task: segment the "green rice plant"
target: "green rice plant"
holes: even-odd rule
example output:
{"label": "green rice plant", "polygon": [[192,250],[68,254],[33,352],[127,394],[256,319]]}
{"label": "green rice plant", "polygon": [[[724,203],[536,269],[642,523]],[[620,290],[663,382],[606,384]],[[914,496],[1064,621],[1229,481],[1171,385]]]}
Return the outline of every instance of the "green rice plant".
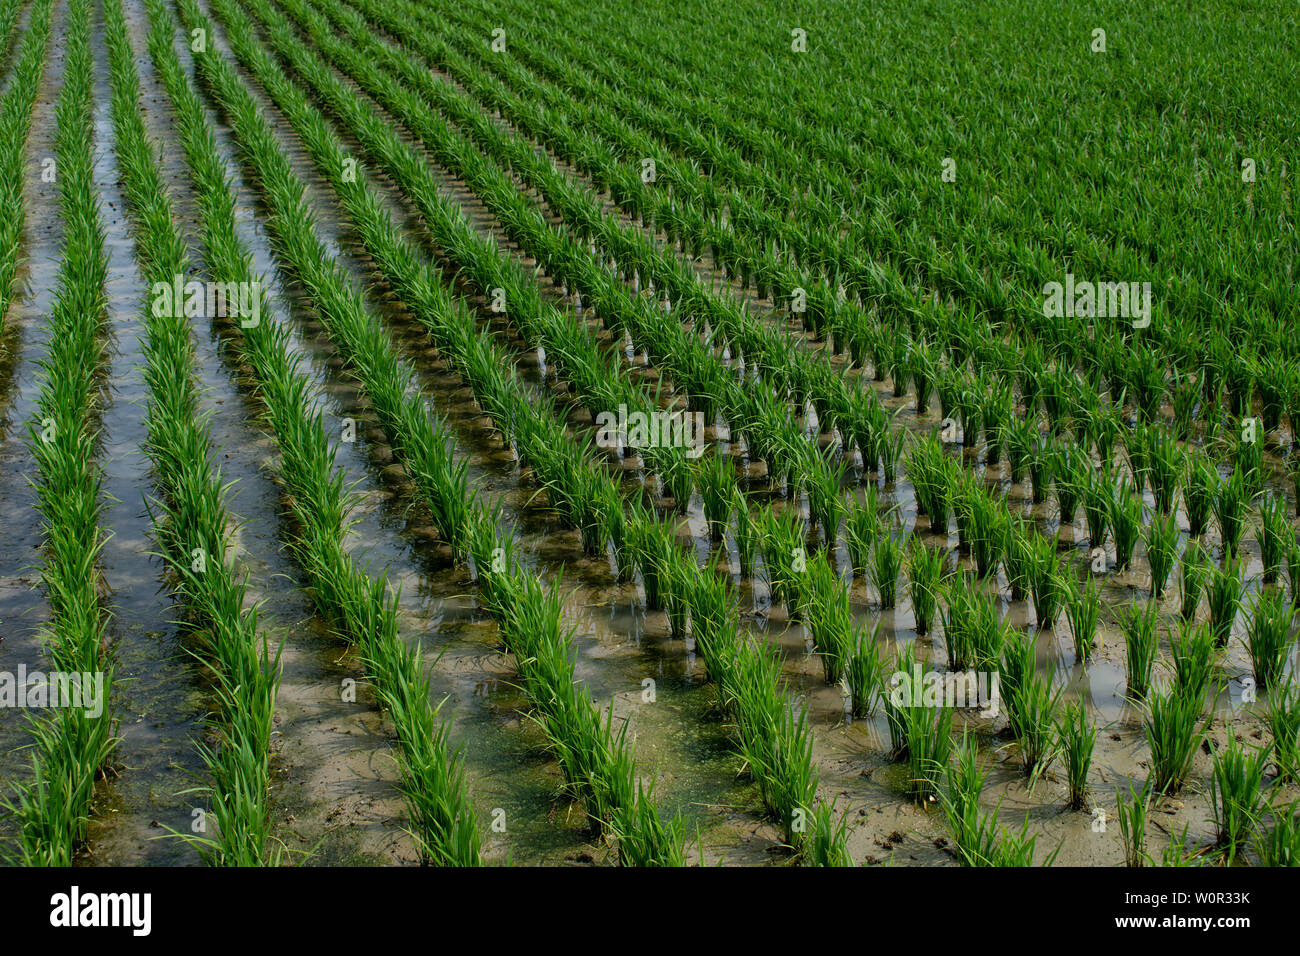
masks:
{"label": "green rice plant", "polygon": [[1208,526],[1209,517],[1213,510],[1219,481],[1218,474],[1204,457],[1197,455],[1188,455],[1185,459],[1183,474],[1183,494],[1189,526],[1189,535],[1194,538],[1200,537]]}
{"label": "green rice plant", "polygon": [[688,508],[695,485],[695,472],[683,449],[662,447],[654,449],[654,463],[660,477],[665,495],[672,499],[674,511],[678,514],[684,514]]}
{"label": "green rice plant", "polygon": [[1287,578],[1292,605],[1300,608],[1300,544],[1292,543],[1285,553]]}
{"label": "green rice plant", "polygon": [[1210,610],[1210,625],[1214,635],[1216,646],[1222,647],[1227,645],[1240,606],[1244,583],[1242,579],[1242,565],[1238,556],[1227,557],[1223,566],[1209,568],[1208,576],[1207,597]]}
{"label": "green rice plant", "polygon": [[982,816],[979,809],[979,800],[989,773],[980,767],[976,740],[964,731],[955,747],[956,761],[945,768],[943,793],[941,803],[949,832],[958,859],[963,865],[976,866],[991,855],[996,813],[991,820]]}
{"label": "green rice plant", "polygon": [[1246,479],[1240,468],[1234,467],[1233,473],[1219,482],[1212,503],[1212,508],[1219,526],[1220,534],[1225,550],[1233,556],[1237,553],[1244,530],[1244,515],[1248,497]]}
{"label": "green rice plant", "polygon": [[1180,791],[1190,770],[1193,758],[1206,734],[1209,720],[1201,721],[1202,702],[1172,689],[1165,692],[1154,692],[1147,695],[1144,731],[1151,753],[1151,785],[1158,794],[1167,795]]}
{"label": "green rice plant", "polygon": [[1158,599],[1164,594],[1169,576],[1177,560],[1177,551],[1179,532],[1175,517],[1171,514],[1166,514],[1163,518],[1154,516],[1146,532],[1147,558],[1151,568],[1152,584],[1152,596]]}
{"label": "green rice plant", "polygon": [[1150,454],[1147,444],[1148,431],[1141,425],[1123,433],[1123,444],[1128,461],[1134,495],[1140,497],[1147,484],[1150,474]]}
{"label": "green rice plant", "polygon": [[824,556],[818,555],[808,562],[804,595],[803,618],[812,638],[813,645],[822,661],[826,683],[838,683],[844,674],[845,668],[855,650],[852,617],[849,609],[847,588]]}
{"label": "green rice plant", "polygon": [[851,504],[847,511],[845,526],[846,545],[854,576],[866,575],[871,565],[871,558],[875,543],[881,534],[880,521],[876,506],[876,497],[873,489],[868,487],[865,502]]}
{"label": "green rice plant", "polygon": [[1129,568],[1136,543],[1140,538],[1144,511],[1140,493],[1140,489],[1125,482],[1120,482],[1116,487],[1111,509],[1110,520],[1114,535],[1116,554],[1116,567],[1123,572]]}
{"label": "green rice plant", "polygon": [[907,748],[908,773],[906,791],[915,802],[924,803],[937,799],[944,770],[948,763],[952,745],[951,730],[953,715],[952,708],[941,706],[909,706],[901,708]]}
{"label": "green rice plant", "polygon": [[804,865],[822,867],[850,867],[855,866],[847,850],[848,814],[841,815],[838,820],[833,818],[833,807],[827,807],[824,803],[817,805],[812,814],[810,824],[811,835],[805,839],[801,857]]}
{"label": "green rice plant", "polygon": [[971,548],[975,558],[979,577],[983,579],[995,574],[1002,557],[1002,551],[1006,538],[1005,529],[1011,518],[1004,508],[999,508],[987,495],[977,492],[972,497],[969,537]]}
{"label": "green rice plant", "polygon": [[760,536],[755,520],[749,510],[748,501],[743,491],[736,487],[732,491],[733,498],[731,510],[735,518],[735,538],[741,578],[750,578],[754,575],[755,558],[759,548]]}
{"label": "green rice plant", "polygon": [[1267,717],[1272,739],[1272,751],[1275,756],[1278,783],[1300,783],[1300,687],[1293,680],[1282,687],[1274,687],[1271,693]]}
{"label": "green rice plant", "polygon": [[1081,698],[1065,706],[1056,726],[1056,749],[1066,767],[1068,786],[1067,808],[1076,811],[1087,809],[1087,777],[1091,764],[1097,733],[1095,721],[1089,720],[1085,703]]}
{"label": "green rice plant", "polygon": [[841,486],[847,465],[832,466],[817,452],[808,452],[807,482],[810,519],[813,524],[820,526],[823,542],[828,549],[833,549],[838,536],[839,528],[844,516],[845,508],[841,495]]}
{"label": "green rice plant", "polygon": [[1185,547],[1180,567],[1181,616],[1185,621],[1194,618],[1204,591],[1206,578],[1211,570],[1205,560],[1203,548],[1192,538]]}
{"label": "green rice plant", "polygon": [[929,344],[923,337],[914,341],[908,358],[909,374],[916,391],[915,410],[919,416],[927,412],[936,381],[936,363],[933,351]]}
{"label": "green rice plant", "polygon": [[1263,583],[1271,584],[1277,581],[1283,556],[1289,545],[1294,545],[1295,538],[1289,522],[1285,500],[1280,497],[1269,495],[1262,500],[1259,507],[1261,520],[1261,525],[1258,534],[1263,571]]}
{"label": "green rice plant", "polygon": [[1248,502],[1258,496],[1263,490],[1265,476],[1263,454],[1263,443],[1252,431],[1248,438],[1244,430],[1239,432],[1234,463],[1234,473],[1240,473],[1244,499]]}
{"label": "green rice plant", "polygon": [[1245,642],[1251,659],[1254,676],[1259,688],[1265,690],[1275,687],[1283,677],[1286,664],[1297,638],[1292,631],[1296,611],[1277,590],[1262,590],[1257,593],[1248,617]]}
{"label": "green rice plant", "polygon": [[1300,801],[1287,805],[1273,807],[1273,826],[1260,829],[1254,841],[1254,845],[1261,865],[1267,867],[1300,867]]}
{"label": "green rice plant", "polygon": [[1267,745],[1255,748],[1253,756],[1249,756],[1230,732],[1227,745],[1215,755],[1211,777],[1211,793],[1218,845],[1224,850],[1228,863],[1232,862],[1240,849],[1246,845],[1251,834],[1260,828],[1267,805],[1267,789],[1264,778],[1271,750]]}
{"label": "green rice plant", "polygon": [[1063,528],[1074,523],[1078,507],[1086,492],[1086,483],[1088,479],[1090,464],[1076,446],[1068,444],[1056,450],[1053,470],[1060,523]]}
{"label": "green rice plant", "polygon": [[1080,583],[1078,579],[1071,575],[1066,575],[1067,591],[1065,609],[1066,617],[1069,622],[1077,661],[1084,664],[1090,659],[1095,644],[1097,623],[1100,605],[1100,588],[1091,577],[1084,583]]}
{"label": "green rice plant", "polygon": [[1180,446],[1171,434],[1161,428],[1150,428],[1146,437],[1146,444],[1149,454],[1150,480],[1157,509],[1162,515],[1170,515],[1179,483],[1181,467],[1184,455]]}
{"label": "green rice plant", "polygon": [[1036,669],[1036,655],[1034,638],[1029,633],[1015,629],[1008,629],[1004,634],[1001,660],[1000,685],[1000,692],[1004,705],[1003,710],[1009,715],[1017,711],[1019,696]]}
{"label": "green rice plant", "polygon": [[1065,597],[1064,577],[1057,558],[1058,539],[1034,536],[1028,540],[1031,556],[1028,568],[1038,626],[1040,630],[1054,627]]}
{"label": "green rice plant", "polygon": [[1084,487],[1083,505],[1090,543],[1093,548],[1103,547],[1109,526],[1112,507],[1112,481],[1108,471],[1093,471]]}
{"label": "green rice plant", "polygon": [[891,531],[880,535],[876,540],[873,550],[873,559],[870,571],[871,581],[879,593],[881,608],[893,608],[896,603],[897,582],[902,569],[905,547],[897,533]]}
{"label": "green rice plant", "polygon": [[1032,468],[1038,447],[1038,438],[1037,421],[1027,412],[1025,418],[1013,420],[1006,433],[1006,448],[1011,482],[1019,484],[1023,479],[1026,468]]}
{"label": "green rice plant", "polygon": [[1022,770],[1033,784],[1057,756],[1056,714],[1063,688],[1053,688],[1054,668],[1050,668],[1045,676],[1034,670],[1024,676],[1013,697],[1007,700],[1010,727],[1016,739]]}
{"label": "green rice plant", "polygon": [[730,517],[737,490],[734,471],[729,459],[720,454],[703,456],[696,464],[694,482],[700,491],[706,520],[712,540],[720,541]]}
{"label": "green rice plant", "polygon": [[1048,448],[1036,442],[1031,448],[1026,461],[1031,483],[1031,499],[1034,504],[1041,504],[1047,500],[1048,490],[1053,480],[1056,463],[1054,457]]}
{"label": "green rice plant", "polygon": [[874,701],[885,679],[884,662],[880,655],[878,639],[880,625],[878,620],[871,631],[860,630],[855,633],[853,640],[853,649],[845,670],[845,675],[850,695],[852,715],[856,717],[868,717],[874,710]]}
{"label": "green rice plant", "polygon": [[1176,637],[1170,630],[1171,658],[1174,690],[1191,700],[1197,701],[1203,706],[1215,672],[1215,650],[1212,632],[1204,623],[1194,624],[1185,621],[1180,624]]}
{"label": "green rice plant", "polygon": [[909,644],[899,648],[895,655],[892,671],[881,670],[878,694],[882,704],[890,737],[889,759],[896,761],[907,759],[908,745],[906,716],[907,703],[900,699],[905,689],[899,682],[912,680],[916,666],[913,646]]}
{"label": "green rice plant", "polygon": [[1126,640],[1126,660],[1127,696],[1133,700],[1143,700],[1150,694],[1152,673],[1158,645],[1156,626],[1157,618],[1157,608],[1154,602],[1148,602],[1142,609],[1132,606],[1117,610],[1117,618]]}
{"label": "green rice plant", "polygon": [[1152,862],[1146,851],[1146,828],[1151,802],[1154,792],[1148,780],[1139,791],[1134,786],[1132,780],[1128,780],[1128,795],[1116,791],[1118,820],[1125,854],[1125,865],[1129,867],[1143,867]]}
{"label": "green rice plant", "polygon": [[1005,540],[1002,552],[1002,564],[1007,576],[1011,600],[1016,601],[1024,600],[1031,588],[1035,555],[1029,542],[1030,534],[1026,529],[1023,521],[1014,519],[1005,525]]}
{"label": "green rice plant", "polygon": [[1192,848],[1189,842],[1190,824],[1184,826],[1181,832],[1175,835],[1171,830],[1170,837],[1170,842],[1161,853],[1161,865],[1168,868],[1177,867],[1195,867],[1204,865],[1204,851]]}
{"label": "green rice plant", "polygon": [[946,551],[939,547],[930,547],[914,539],[908,551],[906,564],[913,614],[918,635],[928,635],[938,601],[938,596],[946,575]]}
{"label": "green rice plant", "polygon": [[1173,436],[1182,443],[1191,439],[1192,427],[1195,420],[1196,406],[1204,386],[1203,374],[1176,378],[1171,390],[1171,401],[1174,412]]}
{"label": "green rice plant", "polygon": [[991,466],[998,465],[1014,419],[1014,403],[1010,384],[994,384],[985,392],[981,411],[986,437],[986,463]]}

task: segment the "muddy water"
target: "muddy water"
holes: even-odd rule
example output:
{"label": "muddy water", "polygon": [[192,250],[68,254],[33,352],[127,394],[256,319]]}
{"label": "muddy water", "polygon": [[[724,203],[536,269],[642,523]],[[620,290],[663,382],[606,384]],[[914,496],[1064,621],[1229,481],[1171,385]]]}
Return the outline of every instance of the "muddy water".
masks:
{"label": "muddy water", "polygon": [[[35,472],[27,428],[36,418],[40,388],[38,364],[48,342],[46,316],[53,301],[63,236],[56,184],[33,174],[27,178],[25,193],[27,213],[13,300],[6,322],[4,347],[0,359],[0,378],[4,383],[0,433],[0,534],[0,669],[12,672],[21,664],[32,670],[44,660],[39,631],[48,620],[48,604],[39,586],[39,564],[42,539],[35,493],[29,482]],[[61,27],[67,6],[56,2],[44,69],[36,96],[25,158],[29,171],[41,170],[43,159],[54,156],[54,108],[61,84],[64,50]],[[7,710],[0,714],[0,782],[30,777],[30,759],[23,749],[29,740],[21,712]],[[0,819],[0,838],[10,833],[10,823]]]}

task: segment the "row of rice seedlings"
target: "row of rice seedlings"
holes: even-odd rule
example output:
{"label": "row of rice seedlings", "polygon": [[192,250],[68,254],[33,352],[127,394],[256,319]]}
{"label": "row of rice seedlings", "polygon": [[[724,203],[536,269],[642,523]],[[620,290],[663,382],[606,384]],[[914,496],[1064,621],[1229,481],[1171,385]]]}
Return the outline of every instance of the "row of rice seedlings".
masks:
{"label": "row of rice seedlings", "polygon": [[[769,553],[769,570],[776,567],[776,589],[786,594],[787,603],[794,611],[799,607],[801,594],[799,577],[793,573],[793,567],[784,568],[783,562],[776,560]],[[664,552],[662,540],[657,555],[652,555],[647,565],[658,564],[651,573],[656,583],[648,583],[647,589],[648,599],[653,600],[650,592],[660,592],[665,578],[663,565],[670,560]],[[802,532],[792,526],[785,529],[787,533],[783,536],[779,534],[775,537],[788,537],[793,541],[798,541],[802,544]],[[829,815],[818,812],[813,814],[815,826],[819,828],[829,824]],[[810,842],[813,847],[827,845],[827,839],[832,845],[835,841],[829,836],[823,838],[822,830],[818,828],[817,833],[822,834]],[[680,605],[669,609],[679,612],[689,606],[693,620],[699,609],[691,605],[689,597]],[[688,580],[698,569],[681,564],[682,559],[677,557],[678,567],[683,568]],[[796,545],[789,548],[781,548],[777,550],[783,555],[793,555]],[[773,535],[769,529],[764,530],[768,532],[763,535],[765,541],[772,541]],[[629,541],[633,542],[634,548],[638,546],[633,536],[629,534]],[[667,576],[675,580],[676,576],[671,574]],[[646,567],[642,567],[644,578]],[[675,548],[672,553],[676,555]],[[792,559],[789,563],[793,564]],[[674,626],[683,626],[679,624]]]}
{"label": "row of rice seedlings", "polygon": [[780,689],[781,662],[777,656],[739,632],[735,618],[736,593],[729,580],[707,569],[702,571],[680,548],[674,552],[687,571],[686,589],[694,639],[724,706],[733,715],[740,752],[769,812],[783,827],[787,842],[798,846],[805,861],[815,865],[852,865],[844,845],[846,834],[843,822],[836,824],[828,808],[816,804],[817,774],[812,764],[812,741],[805,708],[786,700]]}
{"label": "row of rice seedlings", "polygon": [[[464,464],[451,463],[445,430],[430,423],[422,399],[409,397],[415,390],[410,369],[394,359],[390,342],[340,272],[325,267],[325,250],[313,233],[301,196],[302,186],[274,147],[274,139],[265,124],[257,125],[254,102],[228,69],[208,68],[208,75],[217,74],[218,98],[240,118],[247,153],[270,197],[281,242],[295,270],[310,291],[332,336],[345,344],[344,352],[376,409],[393,446],[431,506],[444,538],[458,551],[463,550],[474,523],[493,522],[492,515],[476,509],[464,486]],[[496,610],[525,680],[525,689],[542,714],[542,724],[568,778],[595,817],[618,833],[620,857],[630,864],[678,865],[682,858],[680,821],[661,825],[654,810],[636,806],[652,799],[647,791],[632,787],[636,772],[627,747],[613,737],[608,721],[602,729],[592,704],[575,690],[569,637],[550,627],[544,658],[528,656],[537,652],[511,641],[511,606],[499,605]],[[518,565],[498,572],[489,552],[479,564],[479,576],[503,573],[516,583],[529,573]],[[263,82],[274,91],[276,77],[259,70]],[[627,827],[647,826],[651,829],[637,834]],[[650,848],[649,858],[634,856]],[[301,109],[291,119],[302,121]]]}
{"label": "row of rice seedlings", "polygon": [[21,0],[3,0],[0,4],[0,64],[7,68],[12,44],[15,39],[15,27],[20,13],[23,7]]}
{"label": "row of rice seedlings", "polygon": [[[97,432],[93,419],[99,373],[104,353],[106,256],[92,160],[92,67],[89,0],[71,0],[68,15],[64,82],[56,104],[55,154],[60,168],[58,187],[65,237],[55,300],[49,316],[49,343],[35,420],[29,424],[36,473],[37,504],[43,519],[44,557],[40,578],[49,598],[51,620],[43,634],[50,670],[97,680],[102,676],[100,714],[92,716],[88,705],[57,708],[53,714],[32,719],[33,775],[2,802],[19,824],[15,859],[27,866],[68,866],[85,836],[94,801],[95,780],[114,750],[117,719],[109,702],[115,669],[106,648],[107,611],[100,601],[96,563],[105,537],[100,526],[102,473],[95,463]],[[49,9],[42,7],[36,17],[44,24]]]}
{"label": "row of rice seedlings", "polygon": [[[439,865],[475,865],[480,862],[479,835],[458,754],[450,747],[446,726],[438,718],[439,706],[431,704],[428,678],[422,668],[420,648],[408,648],[399,635],[395,601],[383,576],[371,580],[341,546],[351,504],[344,492],[319,412],[313,409],[309,381],[298,371],[298,359],[288,351],[287,333],[281,325],[264,320],[242,329],[233,343],[254,374],[258,392],[283,456],[281,471],[298,526],[289,544],[294,557],[306,571],[316,605],[342,635],[359,647],[380,701],[393,719],[399,743],[398,762],[411,828],[424,860]],[[147,0],[150,54],[176,115],[185,157],[195,183],[208,265],[212,274],[261,285],[252,273],[250,253],[235,232],[234,199],[206,114],[173,49],[174,21],[162,0]],[[200,57],[200,68],[212,58]]]}
{"label": "row of rice seedlings", "polygon": [[[0,102],[0,336],[4,333],[9,309],[13,296],[15,275],[20,259],[20,245],[26,221],[25,181],[26,177],[25,153],[36,95],[43,69],[49,37],[53,0],[37,0],[32,9],[29,25],[23,36],[21,51],[8,88]],[[20,6],[16,1],[7,6],[11,29]]]}
{"label": "row of rice seedlings", "polygon": [[[155,539],[190,613],[190,626],[201,636],[218,689],[220,716],[213,721],[220,741],[216,747],[200,747],[211,777],[211,815],[216,825],[216,838],[189,834],[211,865],[275,865],[282,855],[268,846],[271,824],[268,800],[271,732],[279,678],[278,653],[272,658],[264,634],[259,648],[257,607],[246,610],[246,585],[229,563],[231,518],[220,471],[210,467],[212,452],[208,414],[200,414],[200,400],[193,372],[194,352],[188,322],[179,312],[146,305],[145,377],[151,393],[146,415],[147,447],[162,494],[154,514]],[[120,0],[105,4],[106,37],[112,84],[111,108],[123,185],[136,225],[134,246],[146,287],[171,284],[174,276],[190,274],[189,258],[141,118],[139,84]]]}

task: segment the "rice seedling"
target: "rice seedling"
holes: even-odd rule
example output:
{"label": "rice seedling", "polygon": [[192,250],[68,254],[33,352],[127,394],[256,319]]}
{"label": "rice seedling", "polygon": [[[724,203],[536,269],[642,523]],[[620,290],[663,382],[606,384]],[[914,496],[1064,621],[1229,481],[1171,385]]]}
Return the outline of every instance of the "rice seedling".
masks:
{"label": "rice seedling", "polygon": [[1243,588],[1241,560],[1236,557],[1228,557],[1222,566],[1209,568],[1206,595],[1210,610],[1210,623],[1216,645],[1220,647],[1226,646],[1240,607]]}
{"label": "rice seedling", "polygon": [[1064,577],[1057,558],[1057,537],[1047,538],[1034,536],[1028,540],[1031,557],[1028,564],[1029,576],[1039,630],[1052,629],[1060,612],[1065,596]]}
{"label": "rice seedling", "polygon": [[1285,553],[1287,579],[1292,605],[1300,608],[1300,544],[1292,543]]}
{"label": "rice seedling", "polygon": [[1206,579],[1211,570],[1205,561],[1203,548],[1193,540],[1189,540],[1185,548],[1180,566],[1180,574],[1181,616],[1185,621],[1194,618],[1204,591]]}
{"label": "rice seedling", "polygon": [[983,579],[995,574],[1001,558],[1006,537],[1005,528],[1011,519],[1006,511],[997,507],[990,498],[977,492],[972,497],[969,538],[979,577]]}
{"label": "rice seedling", "polygon": [[1067,575],[1064,579],[1067,583],[1067,593],[1065,603],[1065,613],[1070,626],[1077,661],[1084,664],[1090,659],[1096,640],[1096,631],[1100,605],[1100,588],[1091,577],[1082,585],[1077,578]]}
{"label": "rice seedling", "polygon": [[808,458],[807,481],[810,519],[813,524],[820,526],[823,542],[826,547],[833,550],[844,515],[845,509],[840,489],[846,466],[832,466],[818,453],[809,451]]}
{"label": "rice seedling", "polygon": [[1237,553],[1244,530],[1244,514],[1248,497],[1245,477],[1240,468],[1235,467],[1230,475],[1219,482],[1212,503],[1212,509],[1219,526],[1220,536],[1226,551],[1233,556]]}
{"label": "rice seedling", "polygon": [[702,457],[696,464],[695,485],[699,488],[703,501],[704,511],[711,538],[715,542],[721,540],[725,528],[728,523],[736,495],[736,483],[733,469],[729,460],[718,453]]}
{"label": "rice seedling", "polygon": [[[1023,479],[1026,468],[1032,468],[1036,456],[1038,445],[1037,423],[1027,411],[1025,418],[1013,420],[1006,433],[1006,447],[1011,483],[1020,483]],[[1043,467],[1040,461],[1039,468]]]}
{"label": "rice seedling", "polygon": [[967,866],[977,866],[991,855],[996,813],[991,820],[980,815],[979,800],[989,773],[980,767],[976,740],[964,731],[955,748],[956,760],[945,768],[942,804],[945,818],[958,860]]}
{"label": "rice seedling", "polygon": [[1030,449],[1026,461],[1031,483],[1031,499],[1034,504],[1041,504],[1047,500],[1048,490],[1053,480],[1056,462],[1049,449],[1041,444],[1036,443]]}
{"label": "rice seedling", "polygon": [[1087,809],[1087,779],[1092,759],[1097,733],[1095,722],[1089,720],[1085,703],[1081,698],[1065,706],[1056,727],[1056,750],[1060,755],[1067,771],[1068,793],[1067,808],[1076,811]]}
{"label": "rice seedling", "polygon": [[866,502],[851,504],[847,511],[845,523],[845,533],[847,549],[854,575],[866,575],[871,565],[871,558],[875,544],[881,532],[874,491],[868,488]]}
{"label": "rice seedling", "polygon": [[1217,831],[1217,843],[1223,850],[1229,863],[1233,861],[1240,849],[1246,845],[1251,834],[1259,829],[1266,809],[1268,788],[1263,781],[1270,754],[1268,745],[1255,748],[1253,755],[1248,755],[1230,732],[1227,745],[1215,755],[1211,779],[1211,799]]}
{"label": "rice seedling", "polygon": [[1219,482],[1218,476],[1214,469],[1202,456],[1186,456],[1183,472],[1183,495],[1189,526],[1189,535],[1193,538],[1199,538],[1208,526],[1209,518],[1214,507],[1215,495]]}
{"label": "rice seedling", "polygon": [[1300,867],[1300,801],[1291,804],[1274,807],[1272,814],[1272,826],[1263,828],[1255,836],[1254,844],[1261,865],[1267,867]]}
{"label": "rice seedling", "polygon": [[981,411],[986,437],[986,463],[991,466],[998,465],[1014,419],[1014,405],[1012,392],[1010,386],[1005,384],[995,384],[985,393]]}
{"label": "rice seedling", "polygon": [[1239,432],[1233,471],[1241,475],[1241,487],[1245,501],[1249,502],[1262,493],[1264,485],[1264,476],[1263,443],[1254,435],[1248,438]]}
{"label": "rice seedling", "polygon": [[1162,429],[1152,428],[1147,431],[1146,444],[1149,454],[1150,481],[1157,509],[1163,515],[1170,515],[1179,483],[1181,467],[1184,455],[1182,449],[1172,435]]}
{"label": "rice seedling", "polygon": [[1126,641],[1126,662],[1127,694],[1130,699],[1143,700],[1149,695],[1152,685],[1151,680],[1158,644],[1156,627],[1157,609],[1154,602],[1148,602],[1142,609],[1132,606],[1118,611],[1117,617]]}
{"label": "rice seedling", "polygon": [[743,492],[737,487],[732,491],[733,499],[730,509],[735,518],[735,537],[741,577],[748,578],[753,576],[755,558],[759,548],[760,535],[754,519],[749,510],[748,501]]}
{"label": "rice seedling", "polygon": [[1139,498],[1147,485],[1150,474],[1150,454],[1147,444],[1147,430],[1140,425],[1123,433],[1123,443],[1128,462],[1131,479],[1132,493]]}
{"label": "rice seedling", "polygon": [[1300,783],[1300,686],[1292,681],[1281,687],[1274,687],[1270,695],[1267,718],[1272,738],[1272,750],[1275,760],[1278,783]]}
{"label": "rice seedling", "polygon": [[1289,523],[1285,501],[1279,497],[1269,495],[1262,500],[1259,507],[1261,520],[1261,525],[1258,534],[1263,572],[1263,583],[1271,584],[1277,581],[1283,555],[1288,546],[1294,544],[1295,538]]}
{"label": "rice seedling", "polygon": [[1175,637],[1170,631],[1171,658],[1173,673],[1173,689],[1203,706],[1215,672],[1215,650],[1212,633],[1206,625],[1182,622]]}
{"label": "rice seedling", "polygon": [[872,550],[872,564],[870,568],[870,578],[878,593],[882,608],[892,608],[896,605],[897,582],[902,569],[905,551],[905,545],[897,532],[892,531],[879,535]]}
{"label": "rice seedling", "polygon": [[1083,496],[1083,505],[1090,543],[1093,548],[1103,547],[1109,527],[1112,507],[1112,481],[1108,472],[1102,471],[1092,473],[1084,487]]}
{"label": "rice seedling", "polygon": [[918,635],[928,635],[938,601],[938,595],[946,575],[946,552],[940,547],[931,548],[914,539],[908,551],[906,564],[913,615]]}
{"label": "rice seedling", "polygon": [[874,710],[876,697],[885,680],[884,662],[880,654],[878,639],[880,626],[878,621],[871,631],[859,630],[854,634],[852,651],[845,669],[845,674],[850,696],[852,714],[856,717],[868,717]]}
{"label": "rice seedling", "polygon": [[1296,611],[1277,590],[1262,590],[1257,593],[1247,618],[1245,642],[1249,653],[1256,682],[1259,688],[1266,690],[1277,686],[1283,677],[1286,665],[1296,641],[1296,635],[1292,632]]}
{"label": "rice seedling", "polygon": [[1146,851],[1147,833],[1147,822],[1151,801],[1154,793],[1149,780],[1140,790],[1135,788],[1133,782],[1128,780],[1128,795],[1116,791],[1117,803],[1117,814],[1125,856],[1125,865],[1129,867],[1143,867],[1152,862]]}
{"label": "rice seedling", "polygon": [[804,595],[803,618],[812,638],[814,648],[821,659],[826,683],[839,683],[844,674],[845,668],[855,649],[852,618],[849,608],[847,588],[824,556],[818,556],[809,561]]}
{"label": "rice seedling", "polygon": [[1063,688],[1053,688],[1054,669],[1050,668],[1045,675],[1032,670],[1021,678],[1013,696],[1005,696],[1010,727],[1016,739],[1022,772],[1030,778],[1031,786],[1057,757],[1056,713]]}
{"label": "rice seedling", "polygon": [[1161,865],[1168,868],[1200,866],[1204,865],[1203,850],[1193,849],[1189,841],[1190,824],[1184,826],[1181,832],[1175,835],[1171,830],[1170,842],[1161,853]]}
{"label": "rice seedling", "polygon": [[1078,507],[1086,492],[1089,464],[1075,446],[1067,445],[1056,450],[1054,465],[1052,469],[1057,496],[1060,525],[1064,527],[1074,523]]}
{"label": "rice seedling", "polygon": [[1151,785],[1156,792],[1166,796],[1181,789],[1190,771],[1193,758],[1207,732],[1209,719],[1201,721],[1202,702],[1172,689],[1164,692],[1153,692],[1147,695],[1144,731],[1151,753]]}
{"label": "rice seedling", "polygon": [[916,668],[913,646],[909,644],[899,648],[894,658],[892,671],[881,670],[879,687],[877,692],[883,708],[890,737],[889,759],[896,761],[906,759],[908,745],[906,707],[899,699],[901,681],[910,680]]}
{"label": "rice seedling", "polygon": [[1171,513],[1162,518],[1158,517],[1153,518],[1146,532],[1147,557],[1151,570],[1152,586],[1151,595],[1157,599],[1163,596],[1169,576],[1177,560],[1177,551],[1179,532],[1176,520]]}
{"label": "rice seedling", "polygon": [[901,707],[907,757],[907,793],[917,804],[937,800],[941,780],[951,752],[951,730],[953,711],[945,706],[918,706]]}
{"label": "rice seedling", "polygon": [[1013,520],[1004,525],[1005,540],[1002,550],[1002,563],[1007,577],[1011,600],[1016,601],[1024,600],[1031,588],[1035,563],[1035,554],[1029,542],[1030,534],[1025,527],[1023,521]]}
{"label": "rice seedling", "polygon": [[1113,530],[1117,568],[1122,571],[1129,568],[1136,544],[1140,537],[1144,513],[1140,489],[1125,482],[1121,482],[1116,487],[1110,514],[1110,523]]}

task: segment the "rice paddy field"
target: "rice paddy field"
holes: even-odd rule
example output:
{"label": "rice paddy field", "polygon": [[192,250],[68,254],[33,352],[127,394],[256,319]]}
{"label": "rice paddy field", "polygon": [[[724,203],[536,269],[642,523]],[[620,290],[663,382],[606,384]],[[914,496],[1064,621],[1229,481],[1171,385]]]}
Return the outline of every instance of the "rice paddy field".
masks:
{"label": "rice paddy field", "polygon": [[660,0],[0,0],[0,861],[25,866],[1275,866],[1300,864],[1300,324],[1296,295],[1300,26],[1293,3],[825,2]]}

